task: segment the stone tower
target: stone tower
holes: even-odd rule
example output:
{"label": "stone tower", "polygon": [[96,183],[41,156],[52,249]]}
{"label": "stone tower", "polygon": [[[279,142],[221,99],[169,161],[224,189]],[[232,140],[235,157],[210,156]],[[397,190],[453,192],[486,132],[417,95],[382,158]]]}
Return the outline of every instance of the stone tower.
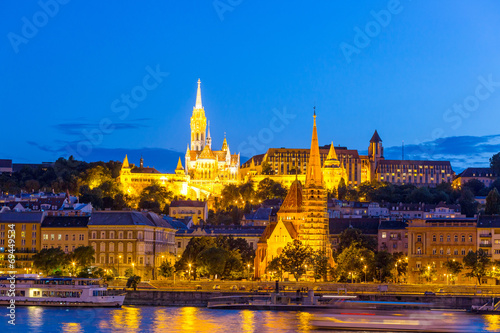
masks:
{"label": "stone tower", "polygon": [[197,94],[195,107],[193,107],[193,111],[190,124],[191,128],[191,151],[201,151],[205,147],[206,141],[206,135],[207,121],[204,109],[202,105],[201,94],[201,90],[200,86],[201,82],[199,78],[198,83]]}

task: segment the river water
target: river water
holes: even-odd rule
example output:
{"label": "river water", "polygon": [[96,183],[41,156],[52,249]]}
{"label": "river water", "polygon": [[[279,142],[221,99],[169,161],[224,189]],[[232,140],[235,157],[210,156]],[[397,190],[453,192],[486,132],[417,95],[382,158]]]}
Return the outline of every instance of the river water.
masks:
{"label": "river water", "polygon": [[[31,333],[54,332],[164,332],[204,332],[211,333],[228,332],[232,333],[269,332],[316,332],[311,329],[310,322],[312,315],[307,312],[296,311],[290,312],[257,311],[243,310],[213,310],[204,308],[186,307],[123,306],[122,308],[95,308],[91,309],[79,308],[21,307],[16,308],[16,326],[8,325],[7,309],[3,310],[2,318],[0,324],[0,332],[27,332]],[[471,319],[471,324],[466,330],[472,332],[500,332],[500,315],[468,315]]]}

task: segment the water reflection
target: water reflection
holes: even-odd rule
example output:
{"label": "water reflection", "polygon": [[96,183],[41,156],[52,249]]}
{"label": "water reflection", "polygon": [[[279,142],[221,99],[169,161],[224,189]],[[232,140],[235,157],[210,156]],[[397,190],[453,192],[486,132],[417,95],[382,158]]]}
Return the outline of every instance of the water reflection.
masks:
{"label": "water reflection", "polygon": [[242,323],[241,331],[244,332],[254,332],[254,324],[255,326],[254,319],[255,315],[253,311],[247,310],[243,310],[240,315]]}
{"label": "water reflection", "polygon": [[486,315],[482,317],[484,317],[486,326],[485,329],[487,331],[499,332],[500,330],[500,315]]}
{"label": "water reflection", "polygon": [[[16,308],[16,326],[14,331],[35,333],[56,332],[131,332],[135,333],[150,332],[158,333],[173,332],[219,333],[255,333],[266,332],[281,333],[296,332],[309,333],[318,332],[311,328],[313,314],[306,312],[282,312],[239,310],[213,310],[204,308],[186,307],[175,308],[146,306],[142,307],[132,306],[126,306],[117,309],[101,308],[91,309],[63,308],[23,307]],[[454,322],[457,320],[456,316],[471,319],[470,325],[464,329],[474,332],[500,332],[500,315],[488,315],[480,316],[454,313],[448,317]],[[0,332],[6,331],[10,328],[5,320],[0,322]]]}

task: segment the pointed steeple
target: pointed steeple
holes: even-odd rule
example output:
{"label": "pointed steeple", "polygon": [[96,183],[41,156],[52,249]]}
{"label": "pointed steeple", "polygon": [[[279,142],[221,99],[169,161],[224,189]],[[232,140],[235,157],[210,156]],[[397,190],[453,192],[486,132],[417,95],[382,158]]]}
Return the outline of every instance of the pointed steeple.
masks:
{"label": "pointed steeple", "polygon": [[226,151],[228,150],[228,146],[226,138],[226,134],[224,132],[224,138],[222,146],[222,150],[221,148],[222,151]]}
{"label": "pointed steeple", "polygon": [[340,165],[334,146],[332,141],[330,148],[327,158],[324,163],[324,167],[330,167],[334,165]]}
{"label": "pointed steeple", "polygon": [[309,159],[307,164],[306,179],[306,187],[309,187],[310,185],[317,186],[322,186],[322,178],[321,163],[317,133],[316,123],[316,119],[315,106],[314,108],[314,116],[312,137],[311,144]]}
{"label": "pointed steeple", "polygon": [[181,158],[179,157],[177,165],[176,170],[182,170],[184,169],[182,165]]}
{"label": "pointed steeple", "polygon": [[126,155],[124,159],[122,164],[122,168],[130,168],[129,162],[128,160],[128,156]]}
{"label": "pointed steeple", "polygon": [[210,147],[211,148],[212,146],[211,145],[212,141],[211,143],[210,125],[210,121],[208,121],[208,128],[206,141],[206,145]]}
{"label": "pointed steeple", "polygon": [[377,143],[382,142],[382,140],[379,135],[376,129],[370,141],[372,143]]}
{"label": "pointed steeple", "polygon": [[201,81],[202,80],[198,79],[198,85],[197,92],[196,103],[195,107],[196,109],[200,109],[204,108],[202,106],[201,92],[201,89],[200,84],[201,86]]}

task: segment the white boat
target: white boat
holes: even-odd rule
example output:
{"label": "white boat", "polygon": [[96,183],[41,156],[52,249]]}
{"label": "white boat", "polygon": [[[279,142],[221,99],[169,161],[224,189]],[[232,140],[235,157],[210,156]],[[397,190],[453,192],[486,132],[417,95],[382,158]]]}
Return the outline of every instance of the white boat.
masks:
{"label": "white boat", "polygon": [[31,306],[35,305],[44,306],[99,307],[122,307],[126,295],[108,295],[107,287],[99,284],[99,279],[66,277],[40,277],[34,275],[0,276],[0,305],[10,305],[13,299],[15,306]]}
{"label": "white boat", "polygon": [[396,311],[394,312],[385,310],[379,311],[372,311],[365,309],[359,311],[347,309],[338,313],[322,314],[315,315],[311,321],[311,326],[317,329],[367,331],[399,332],[469,332],[467,328],[469,321],[464,318],[462,313],[418,310],[414,311]]}

